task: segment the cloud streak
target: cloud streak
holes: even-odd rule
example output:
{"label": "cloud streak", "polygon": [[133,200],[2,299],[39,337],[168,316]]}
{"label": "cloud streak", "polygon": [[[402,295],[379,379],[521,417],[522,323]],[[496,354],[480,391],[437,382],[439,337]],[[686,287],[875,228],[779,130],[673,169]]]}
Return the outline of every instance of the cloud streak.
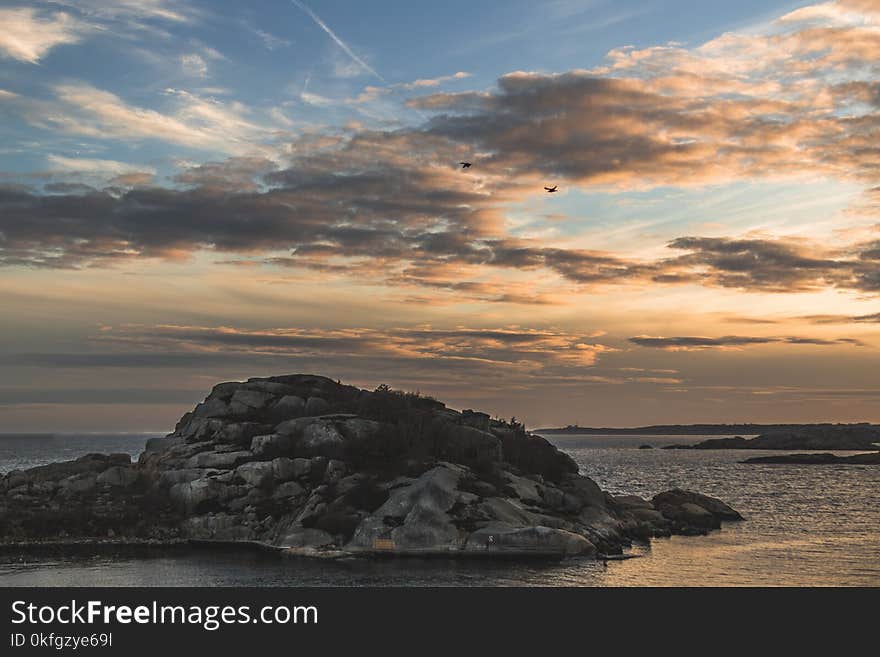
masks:
{"label": "cloud streak", "polygon": [[851,338],[843,338],[829,339],[793,336],[776,337],[758,336],[745,336],[729,335],[715,338],[696,336],[655,337],[649,336],[637,336],[629,338],[629,342],[638,346],[676,351],[685,351],[709,349],[738,349],[750,346],[774,344],[828,346],[864,346],[864,342]]}
{"label": "cloud streak", "polygon": [[384,77],[368,64],[360,57],[308,6],[298,0],[291,0],[292,3],[304,12],[340,47],[350,59],[360,66],[363,70],[368,72],[383,82],[387,82]]}

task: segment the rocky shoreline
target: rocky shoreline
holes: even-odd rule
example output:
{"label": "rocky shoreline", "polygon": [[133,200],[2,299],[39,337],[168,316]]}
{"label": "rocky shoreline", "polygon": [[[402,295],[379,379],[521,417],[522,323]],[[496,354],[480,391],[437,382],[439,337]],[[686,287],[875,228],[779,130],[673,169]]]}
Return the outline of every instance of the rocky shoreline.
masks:
{"label": "rocky shoreline", "polygon": [[740,436],[708,439],[692,445],[670,445],[662,449],[696,450],[707,449],[801,450],[877,450],[880,445],[880,429],[874,426],[866,425],[818,425],[791,431],[781,431],[762,434],[753,438],[747,438]]}
{"label": "rocky shoreline", "polygon": [[634,496],[611,496],[581,474],[573,460],[541,437],[526,432],[523,427],[473,411],[455,411],[430,398],[380,388],[371,392],[313,375],[291,375],[220,384],[165,437],[151,439],[136,464],[126,455],[87,455],[76,460],[8,473],[0,479],[0,538],[6,546],[119,543],[162,545],[190,544],[247,545],[298,555],[321,557],[405,555],[459,557],[603,557],[620,554],[634,542],[674,534],[696,535],[720,528],[722,521],[742,520],[740,514],[721,501],[689,491],[667,491],[647,500]]}
{"label": "rocky shoreline", "polygon": [[742,463],[759,464],[838,464],[861,465],[873,465],[880,464],[880,452],[842,456],[828,453],[796,454],[778,455],[745,459]]}

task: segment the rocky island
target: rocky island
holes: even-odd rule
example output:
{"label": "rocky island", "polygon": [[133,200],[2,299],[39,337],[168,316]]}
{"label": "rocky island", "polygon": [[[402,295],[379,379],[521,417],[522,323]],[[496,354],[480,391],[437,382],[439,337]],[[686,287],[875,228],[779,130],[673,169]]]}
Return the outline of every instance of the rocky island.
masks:
{"label": "rocky island", "polygon": [[875,465],[880,464],[880,452],[869,453],[841,456],[829,453],[793,454],[746,458],[742,463],[761,464],[803,464],[807,465],[836,464],[861,465]]}
{"label": "rocky island", "polygon": [[799,450],[877,450],[880,445],[880,428],[866,424],[857,425],[818,425],[806,426],[793,430],[781,430],[765,433],[753,438],[747,438],[740,436],[708,439],[693,445],[670,445],[663,449],[714,449]]}
{"label": "rocky island", "polygon": [[454,411],[434,399],[381,387],[371,392],[315,375],[288,375],[219,384],[164,437],[151,439],[135,464],[125,454],[91,454],[75,460],[7,473],[0,481],[0,539],[6,546],[90,544],[240,543],[308,556],[397,555],[591,557],[619,554],[633,541],[674,534],[704,534],[742,516],[723,502],[694,492],[673,489],[648,500],[630,495],[613,497],[579,472],[576,462],[543,438],[527,432],[520,424],[501,421],[476,411]]}

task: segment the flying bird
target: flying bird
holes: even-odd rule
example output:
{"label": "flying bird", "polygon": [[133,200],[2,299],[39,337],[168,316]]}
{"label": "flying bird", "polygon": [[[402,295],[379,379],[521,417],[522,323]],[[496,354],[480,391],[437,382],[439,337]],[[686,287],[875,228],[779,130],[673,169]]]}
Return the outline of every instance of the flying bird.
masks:
{"label": "flying bird", "polygon": [[549,193],[554,193],[558,191],[557,189],[557,185],[552,186],[554,187],[546,187],[545,185],[544,189]]}
{"label": "flying bird", "polygon": [[460,162],[462,169],[466,169],[471,167],[473,163],[469,162]]}

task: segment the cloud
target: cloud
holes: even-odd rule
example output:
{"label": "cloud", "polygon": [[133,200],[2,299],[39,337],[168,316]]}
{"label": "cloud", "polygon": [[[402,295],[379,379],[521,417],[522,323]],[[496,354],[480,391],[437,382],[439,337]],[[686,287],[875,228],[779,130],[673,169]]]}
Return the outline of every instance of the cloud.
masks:
{"label": "cloud", "polygon": [[0,102],[5,102],[25,120],[35,126],[97,139],[158,140],[204,150],[233,154],[252,153],[263,148],[260,142],[273,136],[275,128],[270,123],[254,120],[249,117],[250,109],[237,101],[225,102],[177,89],[165,89],[165,95],[170,99],[168,111],[162,111],[129,104],[116,94],[85,83],[67,83],[54,86],[55,99],[51,101],[38,101],[17,96],[7,97],[0,96]]}
{"label": "cloud", "polygon": [[618,351],[610,346],[596,343],[594,337],[552,329],[531,329],[519,327],[481,328],[462,327],[442,328],[427,326],[392,328],[311,329],[293,328],[247,329],[220,326],[122,325],[104,328],[92,341],[105,351],[83,354],[25,354],[4,357],[1,361],[9,365],[70,368],[93,367],[192,367],[197,363],[207,366],[243,362],[249,357],[262,364],[292,361],[298,364],[316,362],[333,371],[343,367],[364,372],[382,362],[382,372],[406,371],[409,375],[426,369],[451,375],[480,371],[483,377],[507,371],[523,381],[548,377],[594,376],[590,370],[602,355]]}
{"label": "cloud", "polygon": [[44,388],[37,389],[21,388],[0,388],[0,406],[45,405],[117,404],[178,404],[195,396],[198,391],[176,388],[79,388],[62,389]]}
{"label": "cloud", "polygon": [[410,100],[412,106],[434,114],[429,130],[487,154],[480,166],[515,174],[562,178],[573,184],[635,189],[669,185],[702,186],[739,180],[830,177],[875,187],[880,179],[870,145],[879,120],[876,104],[867,107],[861,102],[866,96],[875,100],[880,44],[876,25],[860,20],[840,25],[821,26],[799,19],[776,24],[764,34],[726,34],[693,49],[672,45],[645,49],[625,48],[610,51],[607,66],[556,74],[517,71],[500,77],[496,88],[481,92],[439,93]]}
{"label": "cloud", "polygon": [[123,175],[140,174],[154,175],[156,170],[152,167],[111,160],[90,158],[73,158],[52,154],[47,157],[50,170],[73,173],[95,174],[100,176],[116,178]]}
{"label": "cloud", "polygon": [[181,23],[188,22],[200,13],[185,2],[173,0],[54,0],[58,4],[66,5],[90,17],[102,19],[122,19],[129,20],[137,18],[162,20]]}
{"label": "cloud", "polygon": [[272,51],[285,47],[291,46],[292,42],[272,34],[266,31],[256,28],[251,28],[255,35],[260,39],[267,50]]}
{"label": "cloud", "polygon": [[204,191],[212,190],[217,193],[226,194],[236,192],[253,192],[260,189],[263,177],[278,169],[278,165],[273,161],[266,158],[256,157],[236,157],[220,162],[211,162],[189,167],[174,176],[175,182],[199,188]]}
{"label": "cloud", "polygon": [[828,346],[865,346],[862,342],[856,339],[850,338],[825,339],[793,336],[777,337],[727,335],[715,338],[694,336],[661,337],[643,336],[637,336],[629,338],[629,342],[642,347],[655,348],[678,351],[684,351],[721,348],[719,349],[740,348],[756,345],[777,344]]}
{"label": "cloud", "polygon": [[418,79],[409,83],[403,83],[399,86],[404,89],[420,89],[440,86],[440,85],[450,81],[465,79],[472,76],[469,72],[460,71],[453,74],[440,76],[434,78]]}
{"label": "cloud", "polygon": [[406,83],[400,83],[383,86],[366,86],[359,95],[346,101],[350,104],[360,104],[374,102],[384,97],[394,94],[398,94],[402,91],[422,90],[428,88],[436,87],[451,81],[465,79],[472,76],[470,73],[460,71],[453,74],[441,76],[434,78],[419,79]]}
{"label": "cloud", "polygon": [[748,290],[775,292],[797,292],[833,287],[874,292],[880,290],[880,273],[875,252],[877,241],[856,243],[842,252],[835,252],[811,243],[800,241],[787,242],[783,240],[683,237],[672,241],[668,246],[688,253],[662,263],[669,275],[701,283]]}
{"label": "cloud", "polygon": [[200,55],[196,53],[181,55],[180,60],[181,70],[187,75],[193,77],[199,77],[204,78],[208,76],[208,66],[204,58]]}
{"label": "cloud", "polygon": [[37,65],[54,47],[79,43],[87,37],[98,34],[113,35],[129,29],[146,27],[140,22],[154,20],[178,23],[187,22],[201,13],[182,3],[171,3],[165,0],[54,0],[51,4],[63,7],[69,11],[39,11],[33,7],[0,8],[0,55]]}
{"label": "cloud", "polygon": [[34,8],[22,8],[0,9],[0,25],[4,26],[0,32],[0,53],[20,61],[36,64],[53,48],[60,45],[77,43],[94,28],[64,12],[39,13]]}
{"label": "cloud", "polygon": [[[306,269],[394,285],[443,290],[485,300],[520,303],[560,303],[559,277],[573,286],[691,284],[765,292],[801,292],[833,287],[872,293],[880,289],[876,239],[834,250],[803,240],[684,237],[671,241],[669,255],[647,260],[598,251],[547,246],[538,240],[511,237],[506,233],[499,202],[519,192],[515,182],[488,178],[482,188],[462,184],[462,176],[449,165],[461,155],[449,143],[421,133],[361,131],[349,136],[308,135],[291,147],[291,163],[284,169],[264,157],[239,157],[185,168],[174,179],[186,189],[151,188],[46,197],[23,188],[0,189],[0,264],[51,267],[106,265],[133,257],[178,257],[204,249],[243,255],[269,266]],[[519,270],[530,275],[532,283],[513,283],[490,274]],[[543,274],[553,275],[543,285],[538,282]]]}
{"label": "cloud", "polygon": [[876,313],[859,315],[809,315],[800,317],[797,319],[817,324],[839,324],[880,323],[880,312]]}
{"label": "cloud", "polygon": [[385,78],[367,63],[359,56],[316,14],[306,5],[296,0],[291,0],[291,2],[308,15],[339,47],[351,60],[363,70],[371,74],[385,83]]}
{"label": "cloud", "polygon": [[[426,124],[393,130],[314,131],[289,140],[280,157],[254,151],[260,140],[276,138],[272,128],[255,120],[247,107],[169,89],[170,107],[161,112],[129,104],[114,94],[78,83],[56,87],[58,103],[39,107],[21,105],[23,99],[0,97],[0,101],[66,132],[100,138],[159,139],[191,147],[229,153],[234,157],[185,168],[173,179],[178,187],[103,191],[44,197],[30,189],[7,189],[0,191],[0,265],[55,267],[107,265],[137,257],[180,257],[207,249],[275,267],[305,269],[399,286],[456,293],[482,300],[521,303],[558,303],[562,286],[688,284],[761,292],[792,293],[834,288],[872,294],[880,291],[880,240],[863,238],[837,248],[798,238],[683,235],[648,257],[566,246],[566,242],[519,236],[511,227],[510,209],[534,197],[549,175],[578,185],[679,186],[787,175],[830,176],[866,184],[867,200],[880,185],[873,136],[880,125],[877,109],[863,101],[876,98],[871,60],[855,57],[872,51],[874,39],[861,23],[818,29],[796,16],[768,34],[726,35],[691,50],[677,46],[613,51],[603,68],[552,75],[524,72],[507,74],[489,91],[423,96],[412,104],[436,113]],[[477,154],[475,172],[461,173],[454,164]],[[507,273],[524,273],[515,285],[501,277]]]}

